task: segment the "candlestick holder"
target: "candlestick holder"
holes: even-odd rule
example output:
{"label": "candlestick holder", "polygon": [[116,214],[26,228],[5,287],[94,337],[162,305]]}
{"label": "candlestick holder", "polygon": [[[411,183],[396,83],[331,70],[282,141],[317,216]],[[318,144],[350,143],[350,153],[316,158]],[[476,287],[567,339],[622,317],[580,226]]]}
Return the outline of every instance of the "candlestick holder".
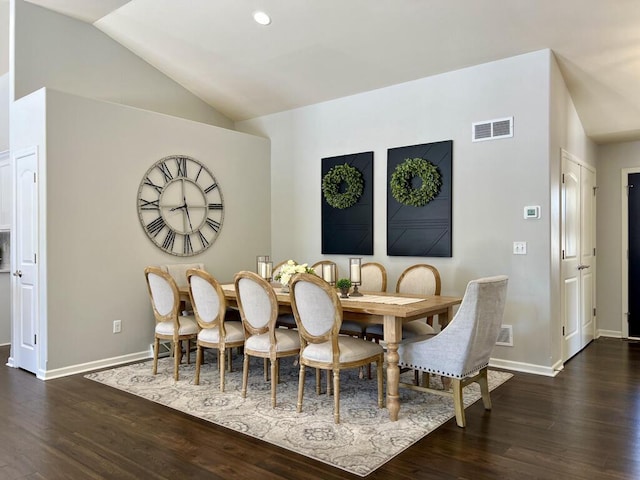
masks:
{"label": "candlestick holder", "polygon": [[358,291],[358,286],[361,285],[361,258],[350,258],[349,261],[350,266],[349,270],[350,274],[350,279],[353,286],[353,292],[351,293],[351,297],[358,297],[364,295]]}

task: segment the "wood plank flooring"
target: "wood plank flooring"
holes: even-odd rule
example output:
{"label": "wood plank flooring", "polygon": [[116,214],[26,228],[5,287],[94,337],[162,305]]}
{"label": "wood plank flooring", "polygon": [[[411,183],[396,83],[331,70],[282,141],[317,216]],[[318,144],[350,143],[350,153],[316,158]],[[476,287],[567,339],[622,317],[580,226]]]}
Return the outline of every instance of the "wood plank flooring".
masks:
{"label": "wood plank flooring", "polygon": [[[282,479],[327,480],[358,477],[304,457],[88,380],[79,375],[43,382],[26,372],[3,366],[9,354],[9,347],[0,348],[0,479]],[[459,429],[453,419],[370,475],[367,479],[603,479],[640,479],[640,343],[618,339],[600,338],[565,365],[564,371],[554,378],[519,373],[492,393],[493,411],[485,412],[480,401],[467,409],[467,429]]]}

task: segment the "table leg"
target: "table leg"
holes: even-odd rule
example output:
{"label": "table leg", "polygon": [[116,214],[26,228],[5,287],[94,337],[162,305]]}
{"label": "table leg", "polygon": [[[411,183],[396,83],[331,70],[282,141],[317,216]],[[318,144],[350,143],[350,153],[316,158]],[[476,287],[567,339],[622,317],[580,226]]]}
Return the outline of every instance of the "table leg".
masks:
{"label": "table leg", "polygon": [[440,324],[441,330],[444,329],[453,318],[454,314],[454,311],[453,306],[449,306],[451,307],[448,307],[446,313],[440,313],[438,316],[438,323]]}
{"label": "table leg", "polygon": [[400,374],[400,370],[398,364],[399,359],[398,350],[398,344],[402,338],[402,321],[393,316],[384,316],[384,339],[386,344],[387,378],[387,399],[386,404],[391,421],[397,421],[400,408],[399,386]]}

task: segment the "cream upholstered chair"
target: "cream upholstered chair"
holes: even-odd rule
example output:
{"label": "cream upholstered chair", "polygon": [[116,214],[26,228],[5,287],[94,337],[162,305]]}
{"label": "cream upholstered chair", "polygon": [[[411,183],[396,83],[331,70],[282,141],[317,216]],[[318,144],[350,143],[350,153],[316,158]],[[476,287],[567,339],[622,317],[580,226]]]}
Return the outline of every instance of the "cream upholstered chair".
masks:
{"label": "cream upholstered chair", "polygon": [[[296,328],[295,318],[294,320],[293,314],[289,313],[282,313],[284,314],[279,314],[276,323],[277,327],[283,327],[291,329]],[[282,261],[273,267],[272,273],[273,279],[279,273],[281,269],[288,261]]]}
{"label": "cream upholstered chair", "polygon": [[372,292],[386,292],[387,286],[387,273],[385,268],[382,264],[374,262],[369,262],[361,264],[361,283],[360,290]]}
{"label": "cream upholstered chair", "polygon": [[187,361],[190,362],[190,341],[196,339],[198,332],[198,326],[193,316],[180,316],[178,312],[180,303],[178,288],[172,277],[166,272],[157,267],[146,267],[145,276],[156,322],[154,340],[154,351],[153,374],[157,374],[158,354],[160,340],[171,340],[174,359],[174,378],[177,382],[179,375],[179,366],[181,358],[181,344],[183,340],[187,340]]}
{"label": "cream upholstered chair", "polygon": [[[399,366],[439,375],[452,379],[453,396],[457,426],[466,426],[462,388],[476,381],[480,386],[485,409],[491,409],[491,404],[487,380],[487,368],[492,350],[497,340],[503,316],[508,279],[505,275],[480,279],[469,282],[461,304],[454,318],[443,331],[427,339],[414,338],[403,341],[399,347]],[[401,382],[401,387],[442,394],[443,390],[434,390]]]}
{"label": "cream upholstered chair", "polygon": [[[334,401],[334,423],[340,423],[340,373],[342,369],[361,367],[375,361],[377,365],[378,395],[378,407],[383,408],[383,374],[382,369],[384,352],[381,346],[373,342],[339,334],[342,321],[342,307],[336,290],[321,278],[310,274],[297,274],[291,279],[290,297],[300,336],[300,368],[297,407],[298,412],[301,412],[304,392],[305,368],[309,367],[333,371]],[[319,386],[319,375],[316,375],[316,386]]]}
{"label": "cream upholstered chair", "polygon": [[234,281],[245,336],[242,391],[242,397],[246,398],[249,368],[249,357],[254,356],[270,360],[271,378],[271,399],[272,407],[276,407],[276,387],[278,379],[278,362],[280,358],[299,355],[300,341],[297,331],[292,330],[276,328],[276,322],[278,314],[278,304],[276,295],[272,287],[265,280],[255,273],[247,271],[243,271],[236,274]]}
{"label": "cream upholstered chair", "polygon": [[189,269],[186,274],[189,286],[191,299],[193,305],[195,318],[200,328],[197,338],[195,384],[199,385],[201,363],[203,359],[203,348],[217,348],[220,380],[220,391],[224,393],[225,383],[225,368],[226,352],[229,352],[229,366],[231,370],[231,348],[244,346],[244,330],[240,321],[225,321],[226,302],[223,290],[215,278],[205,271],[200,269]]}

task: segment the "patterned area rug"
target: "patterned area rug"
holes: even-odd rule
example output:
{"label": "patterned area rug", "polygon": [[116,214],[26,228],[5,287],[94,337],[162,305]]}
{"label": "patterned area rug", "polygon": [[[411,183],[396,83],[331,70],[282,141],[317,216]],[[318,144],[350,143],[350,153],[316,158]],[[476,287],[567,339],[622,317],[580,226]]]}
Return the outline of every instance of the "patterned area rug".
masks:
{"label": "patterned area rug", "polygon": [[[333,397],[325,395],[326,373],[322,376],[323,394],[315,394],[315,369],[307,369],[303,410],[299,415],[296,411],[298,368],[291,359],[283,359],[281,363],[280,383],[277,390],[277,407],[272,410],[270,400],[270,383],[264,381],[261,359],[252,359],[247,398],[241,399],[241,357],[234,358],[234,372],[227,372],[225,392],[220,394],[217,362],[207,354],[206,364],[202,366],[199,386],[193,384],[195,364],[180,366],[180,381],[174,382],[172,358],[160,358],[157,376],[152,375],[151,361],[88,374],[86,378],[102,383],[290,450],[361,476],[366,476],[454,416],[453,400],[447,397],[404,389],[400,389],[401,401],[400,419],[396,422],[389,421],[387,409],[378,409],[374,364],[372,368],[372,379],[359,378],[357,368],[341,372],[341,423],[337,425],[333,423]],[[494,389],[513,376],[506,372],[489,371],[489,387]],[[465,405],[467,406],[481,398],[477,383],[465,388]],[[437,378],[432,378],[432,385],[442,386]],[[412,373],[408,372],[402,380],[410,381]]]}

